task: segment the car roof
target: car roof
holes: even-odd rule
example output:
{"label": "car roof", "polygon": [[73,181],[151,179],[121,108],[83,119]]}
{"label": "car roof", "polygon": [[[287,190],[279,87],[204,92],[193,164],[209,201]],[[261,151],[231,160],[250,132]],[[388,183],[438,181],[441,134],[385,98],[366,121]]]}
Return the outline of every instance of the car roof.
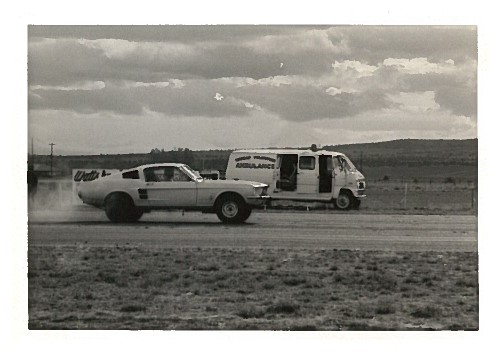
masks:
{"label": "car roof", "polygon": [[174,166],[178,167],[186,165],[182,163],[154,163],[152,164],[147,164],[139,166],[138,168],[143,168],[141,169],[152,167],[170,166]]}
{"label": "car roof", "polygon": [[178,167],[186,165],[182,163],[153,163],[151,164],[147,164],[141,165],[134,167],[126,169],[120,170],[119,172],[121,173],[136,170],[143,169],[151,167],[171,166],[175,166]]}

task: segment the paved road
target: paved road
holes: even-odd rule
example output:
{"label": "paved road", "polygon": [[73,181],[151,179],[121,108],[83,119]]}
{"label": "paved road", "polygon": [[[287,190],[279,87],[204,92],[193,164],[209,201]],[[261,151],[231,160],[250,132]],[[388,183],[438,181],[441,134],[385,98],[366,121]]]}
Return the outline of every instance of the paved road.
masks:
{"label": "paved road", "polygon": [[254,247],[309,248],[408,251],[477,251],[477,217],[472,215],[403,215],[365,214],[358,212],[275,212],[255,211],[245,225],[227,225],[220,223],[214,214],[170,212],[155,212],[144,215],[140,222],[133,224],[113,224],[108,221],[102,211],[86,208],[76,208],[71,211],[31,211],[29,215],[29,245],[70,245],[79,244],[105,246],[110,245],[133,245],[174,247],[183,246],[206,247]]}

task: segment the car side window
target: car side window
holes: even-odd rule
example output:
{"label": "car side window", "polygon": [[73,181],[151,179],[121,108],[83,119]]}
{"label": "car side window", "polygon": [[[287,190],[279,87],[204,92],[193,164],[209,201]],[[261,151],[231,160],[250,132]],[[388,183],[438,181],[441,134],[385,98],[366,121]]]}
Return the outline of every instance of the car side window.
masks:
{"label": "car side window", "polygon": [[125,172],[122,174],[122,178],[125,179],[139,179],[139,171],[137,170],[133,170],[131,171]]}
{"label": "car side window", "polygon": [[190,181],[190,178],[183,172],[179,168],[171,166],[164,166],[162,167],[153,167],[144,169],[144,173],[146,182],[177,182]]}
{"label": "car side window", "polygon": [[176,167],[173,170],[173,174],[172,181],[181,182],[186,182],[191,180],[188,175],[186,175],[183,171]]}
{"label": "car side window", "polygon": [[152,167],[144,170],[145,178],[146,182],[162,182],[169,181],[172,179],[173,171],[171,167]]}

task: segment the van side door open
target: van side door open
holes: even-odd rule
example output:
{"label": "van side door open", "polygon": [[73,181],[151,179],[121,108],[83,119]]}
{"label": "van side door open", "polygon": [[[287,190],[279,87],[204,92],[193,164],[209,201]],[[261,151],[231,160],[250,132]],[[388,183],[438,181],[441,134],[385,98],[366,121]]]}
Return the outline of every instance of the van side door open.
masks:
{"label": "van side door open", "polygon": [[304,194],[316,194],[318,191],[318,180],[319,180],[317,159],[315,155],[301,155],[299,159],[297,175],[297,193]]}
{"label": "van side door open", "polygon": [[296,154],[279,154],[278,157],[277,168],[279,168],[277,173],[278,179],[275,187],[283,191],[296,191],[297,187],[298,155]]}
{"label": "van side door open", "polygon": [[333,185],[333,159],[331,155],[319,155],[318,159],[319,161],[319,193],[331,193]]}

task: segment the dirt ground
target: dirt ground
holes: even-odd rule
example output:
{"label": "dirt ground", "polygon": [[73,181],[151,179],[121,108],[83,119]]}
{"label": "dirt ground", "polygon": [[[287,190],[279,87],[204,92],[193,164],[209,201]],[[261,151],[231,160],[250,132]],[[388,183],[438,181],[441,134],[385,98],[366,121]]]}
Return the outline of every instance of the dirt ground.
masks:
{"label": "dirt ground", "polygon": [[230,330],[475,330],[479,329],[478,274],[478,258],[476,252],[415,252],[261,248],[166,248],[131,245],[102,246],[70,245],[29,245],[28,291],[29,295],[29,329],[93,329]]}
{"label": "dirt ground", "polygon": [[[446,213],[456,217],[477,215],[477,190],[470,184],[380,182],[368,185],[366,198],[358,211],[343,212],[326,210],[315,212],[304,218],[301,213],[278,210],[282,223],[278,223],[265,212],[256,212],[250,219],[253,223],[237,229],[220,225],[212,214],[197,214],[188,225],[183,215],[168,214],[160,220],[153,218],[138,228],[111,226],[102,214],[89,211],[75,214],[66,210],[73,207],[70,184],[43,184],[31,209],[43,209],[39,219],[30,212],[29,221],[39,221],[28,226],[32,232],[28,245],[28,304],[30,329],[237,330],[479,330],[479,299],[477,237],[477,216],[475,226],[440,223],[422,226],[417,215],[408,220],[403,214],[436,214],[442,219]],[[390,231],[379,216],[392,214]],[[314,219],[328,217],[333,224],[316,223]],[[292,236],[285,232],[289,226],[302,234]],[[461,245],[451,251],[449,246],[457,246],[456,236],[461,239]],[[244,232],[244,236],[234,234],[235,230]]]}

